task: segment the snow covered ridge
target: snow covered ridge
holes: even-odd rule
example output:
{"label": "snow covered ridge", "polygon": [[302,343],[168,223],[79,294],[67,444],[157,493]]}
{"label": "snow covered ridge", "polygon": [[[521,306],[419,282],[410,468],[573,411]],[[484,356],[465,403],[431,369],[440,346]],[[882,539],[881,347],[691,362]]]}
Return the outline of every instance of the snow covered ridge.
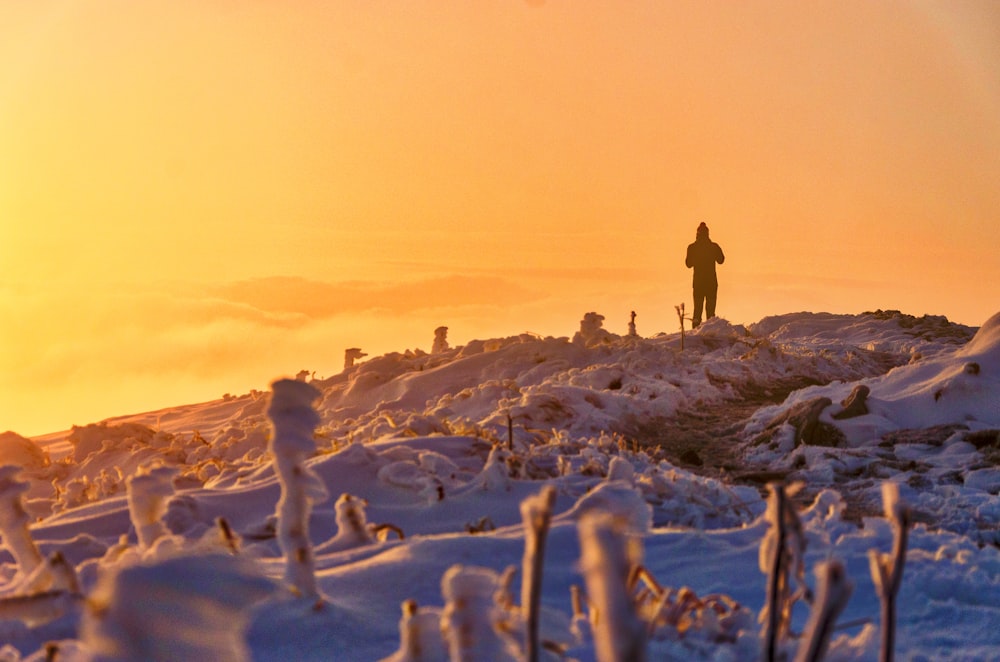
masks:
{"label": "snow covered ridge", "polygon": [[[768,629],[759,618],[785,614],[771,631],[778,654],[825,650],[825,659],[872,660],[880,647],[881,597],[893,574],[871,581],[899,535],[881,515],[883,485],[893,486],[913,518],[896,607],[895,650],[903,658],[994,659],[1000,644],[998,428],[1000,404],[1000,314],[975,331],[940,320],[880,312],[855,316],[792,314],[743,328],[715,318],[689,333],[682,353],[678,334],[643,338],[610,334],[590,315],[572,340],[525,335],[448,347],[441,334],[434,354],[414,351],[372,358],[326,380],[277,382],[274,396],[261,393],[108,421],[35,442],[11,433],[0,436],[1,479],[7,481],[0,564],[0,658],[145,659],[212,659],[529,659],[611,659],[635,653],[654,659],[759,659]],[[768,604],[777,548],[773,534],[785,519],[798,522],[787,539],[792,581],[808,590]],[[763,481],[784,477],[792,508],[768,508]]]}

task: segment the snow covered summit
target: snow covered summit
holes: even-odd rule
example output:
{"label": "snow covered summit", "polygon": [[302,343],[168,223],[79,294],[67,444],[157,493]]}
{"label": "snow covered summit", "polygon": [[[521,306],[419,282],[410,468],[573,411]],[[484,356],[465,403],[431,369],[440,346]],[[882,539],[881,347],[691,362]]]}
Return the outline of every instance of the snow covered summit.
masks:
{"label": "snow covered summit", "polygon": [[[602,573],[613,548],[586,548],[633,535],[645,552],[621,550],[621,558],[642,565],[653,594],[689,596],[674,617],[650,626],[650,657],[758,659],[764,579],[757,556],[766,532],[764,483],[776,479],[795,485],[808,566],[836,554],[856,588],[841,620],[855,624],[831,641],[832,659],[870,659],[877,646],[878,601],[867,575],[869,549],[887,549],[892,533],[881,517],[881,484],[893,482],[918,523],[912,534],[900,602],[899,653],[934,658],[952,656],[960,639],[965,659],[988,659],[1000,644],[997,586],[1000,496],[1000,314],[976,330],[936,318],[880,311],[858,315],[807,313],[777,316],[743,327],[715,317],[691,332],[646,338],[611,334],[591,315],[573,338],[542,338],[529,334],[389,354],[354,363],[330,379],[283,381],[282,392],[297,394],[292,405],[261,392],[105,421],[32,441],[11,433],[0,436],[1,463],[11,463],[8,492],[25,515],[8,521],[0,554],[0,639],[5,660],[45,655],[50,640],[68,660],[134,649],[149,636],[140,614],[126,627],[89,610],[82,596],[103,596],[111,619],[136,616],[113,605],[149,581],[171,610],[194,609],[182,593],[170,593],[171,577],[218,575],[243,602],[224,618],[199,618],[194,610],[177,623],[186,651],[236,650],[234,659],[405,659],[408,644],[418,640],[445,655],[449,628],[466,627],[453,602],[458,592],[485,603],[492,620],[474,623],[495,655],[522,655],[520,612],[509,585],[526,546],[521,504],[549,486],[553,496],[541,598],[541,637],[554,659],[594,660],[607,633],[594,632],[577,595]],[[277,473],[272,422],[292,425],[295,454]],[[207,586],[189,595],[208,609],[234,608]],[[288,509],[300,477],[311,507]],[[169,625],[155,644],[171,651]],[[803,625],[808,611],[799,604],[792,624]],[[61,565],[40,562],[57,554]]]}

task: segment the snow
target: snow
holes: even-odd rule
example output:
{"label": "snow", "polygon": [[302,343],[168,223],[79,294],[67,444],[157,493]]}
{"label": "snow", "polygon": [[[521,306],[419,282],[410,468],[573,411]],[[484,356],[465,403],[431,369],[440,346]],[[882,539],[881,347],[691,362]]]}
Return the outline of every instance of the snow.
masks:
{"label": "snow", "polygon": [[[775,548],[766,484],[781,480],[796,515],[803,578],[824,613],[797,599],[778,649],[790,659],[810,644],[797,636],[808,628],[829,660],[873,660],[880,647],[880,605],[870,559],[886,559],[897,533],[884,515],[883,493],[912,518],[897,602],[896,654],[902,659],[997,660],[1000,643],[1000,314],[974,329],[940,319],[877,311],[858,315],[800,313],[771,317],[744,327],[716,317],[681,335],[618,336],[603,329],[599,313],[587,313],[574,339],[521,335],[448,346],[443,337],[430,354],[415,349],[351,362],[341,374],[322,380],[278,380],[274,390],[117,418],[30,440],[11,432],[0,435],[0,490],[5,501],[0,559],[0,660],[43,659],[56,649],[59,659],[418,660],[470,654],[476,659],[524,659],[523,578],[539,534],[534,528],[544,487],[552,509],[541,558],[539,633],[542,659],[605,660],[622,651],[652,659],[756,660],[760,656],[768,577],[760,568]],[[868,387],[860,405],[844,405],[858,386]]]}

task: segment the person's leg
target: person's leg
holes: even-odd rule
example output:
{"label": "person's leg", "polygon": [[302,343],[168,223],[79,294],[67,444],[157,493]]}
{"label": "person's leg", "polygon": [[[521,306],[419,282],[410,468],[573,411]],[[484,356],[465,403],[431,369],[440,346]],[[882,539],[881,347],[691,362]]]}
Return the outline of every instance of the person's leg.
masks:
{"label": "person's leg", "polygon": [[717,285],[710,286],[706,288],[705,296],[706,314],[706,319],[714,317],[716,312],[717,293],[718,287]]}
{"label": "person's leg", "polygon": [[705,293],[703,288],[696,286],[694,288],[694,306],[692,316],[692,328],[696,328],[701,323],[703,306],[705,301]]}

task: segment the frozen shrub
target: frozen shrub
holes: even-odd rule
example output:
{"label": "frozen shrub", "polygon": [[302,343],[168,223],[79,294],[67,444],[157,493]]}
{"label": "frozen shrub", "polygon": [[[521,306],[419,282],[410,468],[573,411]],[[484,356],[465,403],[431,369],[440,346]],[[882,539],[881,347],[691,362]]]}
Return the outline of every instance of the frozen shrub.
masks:
{"label": "frozen shrub", "polygon": [[480,489],[484,491],[491,491],[510,490],[512,482],[508,466],[508,461],[512,456],[511,452],[500,446],[494,446],[491,451],[481,472],[469,484],[470,489]]}
{"label": "frozen shrub", "polygon": [[380,662],[447,662],[448,652],[442,637],[441,626],[441,614],[439,609],[418,608],[415,601],[407,600],[402,603],[402,615],[399,626],[400,630],[400,649]]}
{"label": "frozen shrub", "polygon": [[635,473],[632,464],[618,454],[610,459],[607,477],[608,481],[620,480],[632,485],[635,481]]}
{"label": "frozen shrub", "polygon": [[603,482],[594,489],[582,496],[570,512],[580,520],[588,513],[604,512],[615,515],[631,533],[644,534],[652,527],[652,508],[646,501],[640,491],[620,481]]}
{"label": "frozen shrub", "polygon": [[313,503],[323,499],[327,496],[324,485],[304,461],[317,450],[312,433],[321,419],[311,404],[322,394],[313,385],[302,381],[283,379],[272,383],[272,393],[267,413],[274,430],[269,446],[281,488],[281,496],[277,505],[277,539],[286,561],[285,579],[297,593],[305,597],[317,597],[313,553],[308,533],[308,522]]}
{"label": "frozen shrub", "polygon": [[336,521],[338,528],[336,536],[323,546],[325,551],[339,551],[353,548],[376,542],[373,528],[367,521],[364,500],[345,493],[338,498],[335,504]]}
{"label": "frozen shrub", "polygon": [[442,577],[442,592],[446,602],[442,618],[442,622],[451,660],[455,662],[515,662],[521,659],[517,646],[498,626],[504,615],[494,599],[499,587],[498,574],[489,568],[454,565]]}
{"label": "frozen shrub", "polygon": [[590,600],[598,615],[593,628],[596,657],[599,662],[641,661],[646,659],[646,624],[638,617],[628,584],[632,568],[641,564],[641,544],[638,538],[630,534],[630,525],[626,518],[606,512],[593,511],[584,514],[579,521],[579,533],[581,549],[581,568]]}
{"label": "frozen shrub", "polygon": [[173,480],[178,472],[172,468],[160,466],[152,468],[145,468],[135,475],[128,478],[126,483],[130,516],[137,535],[139,547],[144,550],[150,549],[155,541],[169,532],[162,520],[167,510],[169,498],[174,495]]}

